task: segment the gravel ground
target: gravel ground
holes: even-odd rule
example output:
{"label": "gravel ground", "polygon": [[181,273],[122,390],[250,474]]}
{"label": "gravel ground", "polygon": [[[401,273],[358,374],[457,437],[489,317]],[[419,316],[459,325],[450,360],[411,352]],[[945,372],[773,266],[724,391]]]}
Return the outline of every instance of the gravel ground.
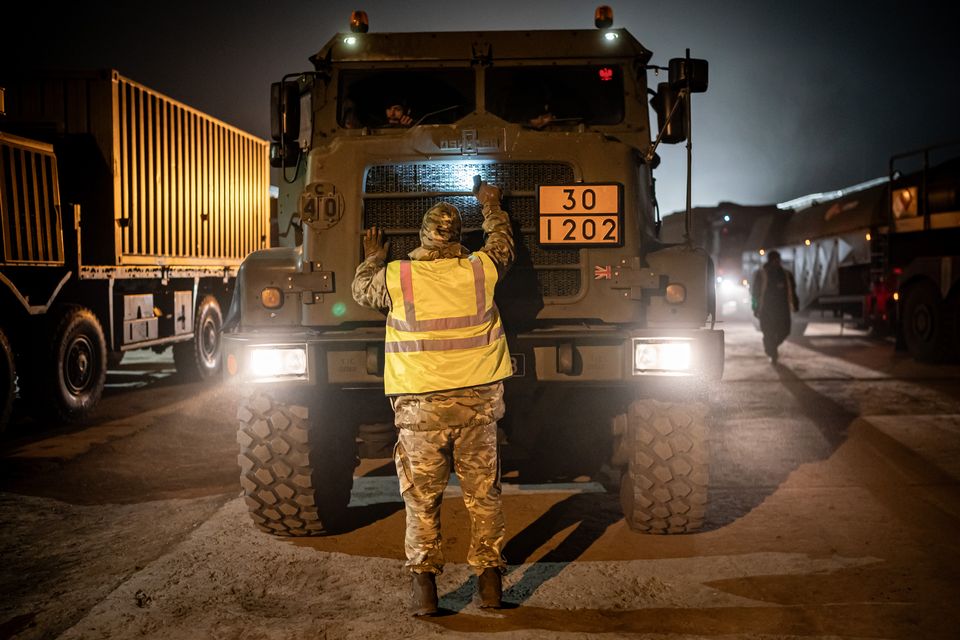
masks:
{"label": "gravel ground", "polygon": [[[243,502],[236,498],[225,505],[180,544],[121,584],[61,637],[65,639],[115,638],[187,638],[246,639],[431,637],[446,634],[443,626],[404,615],[407,581],[395,560],[317,551],[291,541],[267,536],[250,527]],[[758,553],[697,558],[569,563],[540,563],[511,566],[505,581],[505,600],[526,608],[561,611],[682,608],[759,607],[773,605],[716,590],[708,583],[750,576],[824,574],[880,561],[874,558],[811,558],[802,554]],[[482,612],[469,602],[475,582],[465,564],[449,565],[440,579],[441,607],[477,618],[507,618],[512,611]],[[555,637],[554,631],[530,631],[528,637]],[[155,507],[142,505],[147,513]]]}

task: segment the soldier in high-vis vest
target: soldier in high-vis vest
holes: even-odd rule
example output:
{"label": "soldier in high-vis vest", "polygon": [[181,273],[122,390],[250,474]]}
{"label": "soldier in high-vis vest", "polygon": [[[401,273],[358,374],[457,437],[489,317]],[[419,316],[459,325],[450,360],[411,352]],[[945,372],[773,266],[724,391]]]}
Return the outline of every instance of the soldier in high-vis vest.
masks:
{"label": "soldier in high-vis vest", "polygon": [[460,244],[462,223],[459,211],[451,204],[440,202],[425,213],[420,232],[421,245],[408,254],[410,259],[385,263],[388,246],[377,227],[367,230],[364,237],[365,260],[358,268],[351,288],[358,304],[387,311],[385,346],[384,385],[392,405],[399,434],[394,456],[406,510],[405,565],[413,574],[413,615],[432,615],[438,612],[436,577],[443,569],[439,506],[452,469],[457,473],[472,526],[468,562],[478,578],[478,598],[481,608],[501,607],[504,535],[496,422],[504,416],[503,380],[511,375],[512,369],[503,328],[494,299],[494,288],[515,260],[515,249],[509,217],[500,208],[500,189],[481,182],[476,195],[482,206],[485,246],[473,254]]}

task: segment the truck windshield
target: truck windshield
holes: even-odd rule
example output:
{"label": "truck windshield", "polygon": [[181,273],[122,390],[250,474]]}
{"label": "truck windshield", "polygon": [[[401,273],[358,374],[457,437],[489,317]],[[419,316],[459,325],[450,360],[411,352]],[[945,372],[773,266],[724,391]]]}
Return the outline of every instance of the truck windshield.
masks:
{"label": "truck windshield", "polygon": [[486,72],[486,102],[487,110],[508,121],[538,128],[567,124],[609,125],[622,122],[624,114],[624,91],[621,68],[614,65],[577,65],[573,66],[551,66],[491,67]]}
{"label": "truck windshield", "polygon": [[340,75],[339,124],[346,128],[386,128],[411,126],[415,124],[451,124],[475,109],[475,74],[471,68],[417,68],[413,69],[386,69],[342,71]]}

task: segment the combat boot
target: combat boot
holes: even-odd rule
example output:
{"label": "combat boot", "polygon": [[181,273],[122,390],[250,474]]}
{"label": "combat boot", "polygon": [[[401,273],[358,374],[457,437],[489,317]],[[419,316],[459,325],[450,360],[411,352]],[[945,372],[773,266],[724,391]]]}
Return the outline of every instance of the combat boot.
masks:
{"label": "combat boot", "polygon": [[431,616],[438,613],[438,599],[436,583],[436,574],[428,572],[420,573],[414,572],[412,575],[412,597],[411,614],[414,616]]}
{"label": "combat boot", "polygon": [[496,568],[485,568],[478,578],[477,589],[477,597],[479,608],[490,608],[497,609],[502,608],[502,576],[500,570]]}

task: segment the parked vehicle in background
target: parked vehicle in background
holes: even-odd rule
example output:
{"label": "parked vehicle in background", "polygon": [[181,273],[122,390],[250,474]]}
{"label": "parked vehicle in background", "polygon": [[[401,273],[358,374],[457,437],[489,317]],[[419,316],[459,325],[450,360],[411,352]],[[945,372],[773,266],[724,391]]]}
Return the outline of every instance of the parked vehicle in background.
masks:
{"label": "parked vehicle in background", "polygon": [[955,156],[960,144],[952,143],[896,155],[889,162],[889,176],[828,195],[801,199],[761,223],[763,233],[743,255],[745,273],[755,272],[769,249],[779,250],[785,267],[795,272],[800,303],[800,326],[811,320],[831,319],[848,322],[879,335],[896,335],[899,343],[919,360],[937,361],[960,356],[960,157]]}
{"label": "parked vehicle in background", "polygon": [[82,419],[97,403],[103,389],[108,361],[131,349],[173,347],[177,371],[204,380],[219,374],[222,307],[228,303],[239,264],[249,252],[266,247],[269,233],[268,143],[111,71],[75,74],[29,74],[0,76],[5,99],[0,124],[0,346],[0,418],[8,419],[16,388],[31,410],[66,420]]}
{"label": "parked vehicle in background", "polygon": [[[722,202],[714,207],[697,207],[692,209],[691,240],[693,245],[705,249],[710,255],[715,265],[716,279],[717,315],[719,320],[746,319],[752,317],[748,277],[744,272],[742,256],[758,223],[777,211],[776,205],[744,205],[728,202]],[[684,241],[685,227],[685,217],[683,212],[676,212],[663,218],[659,236],[660,240],[667,243],[680,243]]]}

